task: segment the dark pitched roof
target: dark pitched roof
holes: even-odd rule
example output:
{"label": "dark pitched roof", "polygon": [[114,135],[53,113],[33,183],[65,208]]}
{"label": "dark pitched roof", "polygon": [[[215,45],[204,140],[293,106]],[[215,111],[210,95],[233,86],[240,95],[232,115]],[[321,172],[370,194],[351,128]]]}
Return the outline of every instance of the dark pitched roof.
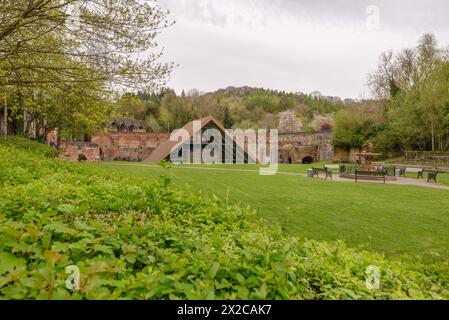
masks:
{"label": "dark pitched roof", "polygon": [[133,126],[137,128],[141,127],[145,129],[145,130],[149,128],[148,124],[144,121],[140,120],[136,120],[132,118],[118,117],[114,118],[113,117],[110,121],[111,125],[114,124],[119,128],[123,125],[124,125],[128,128],[131,128],[129,127]]}

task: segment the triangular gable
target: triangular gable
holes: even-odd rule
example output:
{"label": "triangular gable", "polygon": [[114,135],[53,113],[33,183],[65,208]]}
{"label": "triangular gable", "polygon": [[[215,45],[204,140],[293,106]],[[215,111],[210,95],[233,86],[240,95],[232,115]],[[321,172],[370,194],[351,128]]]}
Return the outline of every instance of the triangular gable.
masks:
{"label": "triangular gable", "polygon": [[[150,156],[143,161],[148,162],[156,163],[167,159],[170,155],[173,148],[181,142],[177,141],[173,141],[167,140],[154,150]],[[201,121],[201,130],[206,126],[212,122],[221,132],[230,137],[225,128],[221,124],[220,122],[216,120],[213,116],[209,116],[195,121]],[[188,123],[182,128],[188,131],[190,137],[194,136],[193,135],[193,125],[194,121]],[[244,151],[244,155],[248,156],[246,151]],[[183,143],[187,141],[182,141]]]}

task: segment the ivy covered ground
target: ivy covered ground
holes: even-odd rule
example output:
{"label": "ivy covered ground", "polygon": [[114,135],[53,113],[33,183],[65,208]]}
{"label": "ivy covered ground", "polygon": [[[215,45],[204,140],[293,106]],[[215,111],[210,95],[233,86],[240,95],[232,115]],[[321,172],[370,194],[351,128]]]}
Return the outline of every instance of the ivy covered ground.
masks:
{"label": "ivy covered ground", "polygon": [[[55,153],[46,147],[21,139],[10,139],[0,142],[0,298],[5,299],[264,299],[449,299],[449,267],[447,263],[422,264],[417,258],[397,260],[366,251],[348,248],[343,242],[327,242],[307,241],[287,235],[279,228],[268,228],[250,209],[240,206],[228,206],[222,201],[173,188],[168,177],[160,177],[157,182],[143,177],[106,172],[96,166],[67,163],[51,158]],[[66,266],[77,265],[81,272],[80,290],[71,291],[66,288]],[[366,270],[372,264],[380,269],[380,289],[372,290],[366,288]]]}

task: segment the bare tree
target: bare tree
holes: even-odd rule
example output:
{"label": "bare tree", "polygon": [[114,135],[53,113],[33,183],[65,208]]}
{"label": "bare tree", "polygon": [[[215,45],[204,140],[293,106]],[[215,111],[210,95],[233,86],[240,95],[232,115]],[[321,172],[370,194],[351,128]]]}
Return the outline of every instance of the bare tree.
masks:
{"label": "bare tree", "polygon": [[420,87],[427,79],[436,62],[441,56],[442,52],[437,47],[437,42],[433,34],[424,34],[420,39],[417,47],[413,48],[407,48],[395,55],[390,51],[382,54],[376,71],[373,72],[368,75],[368,84],[376,96],[382,99],[388,99],[395,90],[409,90]]}

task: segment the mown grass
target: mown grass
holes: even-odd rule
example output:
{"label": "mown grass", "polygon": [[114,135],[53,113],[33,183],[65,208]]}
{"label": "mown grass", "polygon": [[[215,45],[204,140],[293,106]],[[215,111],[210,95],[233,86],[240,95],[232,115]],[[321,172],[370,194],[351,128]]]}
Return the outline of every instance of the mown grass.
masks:
{"label": "mown grass", "polygon": [[[214,170],[199,170],[186,166],[168,169],[152,165],[123,163],[105,163],[97,166],[105,170],[120,173],[125,180],[132,175],[155,180],[161,176],[169,176],[176,187],[206,196],[214,195],[230,204],[238,204],[256,209],[259,215],[271,225],[280,224],[286,233],[299,237],[320,240],[343,240],[352,246],[360,246],[390,255],[410,254],[423,256],[428,260],[449,258],[449,191],[411,186],[383,185],[362,183],[358,184],[314,180],[298,175],[259,176],[256,165],[240,165],[233,168],[245,170],[255,170],[255,172],[219,170],[230,166],[208,166]],[[294,166],[281,166],[279,171],[304,173],[311,165],[296,165]]]}
{"label": "mown grass", "polygon": [[[227,169],[247,171],[259,171],[263,167],[267,168],[267,166],[263,166],[258,164],[239,164],[233,165],[221,164],[207,165],[189,164],[184,164],[179,168],[201,168],[205,169],[207,168],[215,170],[218,169]],[[320,163],[308,164],[297,164],[293,165],[287,164],[279,164],[277,172],[282,173],[293,173],[306,174],[308,169],[313,168],[311,167],[323,168],[324,165],[335,165],[334,163],[328,162],[318,162]],[[449,186],[449,173],[442,173],[441,171],[438,175],[438,183]],[[138,163],[134,163],[135,166],[153,166],[158,164]],[[412,178],[417,178],[417,173],[407,173],[405,177]],[[117,165],[128,165],[131,163],[129,162],[118,161],[113,163]],[[331,170],[336,174],[339,170]],[[427,173],[425,173],[425,177],[427,180]],[[355,166],[350,164],[345,166]]]}

